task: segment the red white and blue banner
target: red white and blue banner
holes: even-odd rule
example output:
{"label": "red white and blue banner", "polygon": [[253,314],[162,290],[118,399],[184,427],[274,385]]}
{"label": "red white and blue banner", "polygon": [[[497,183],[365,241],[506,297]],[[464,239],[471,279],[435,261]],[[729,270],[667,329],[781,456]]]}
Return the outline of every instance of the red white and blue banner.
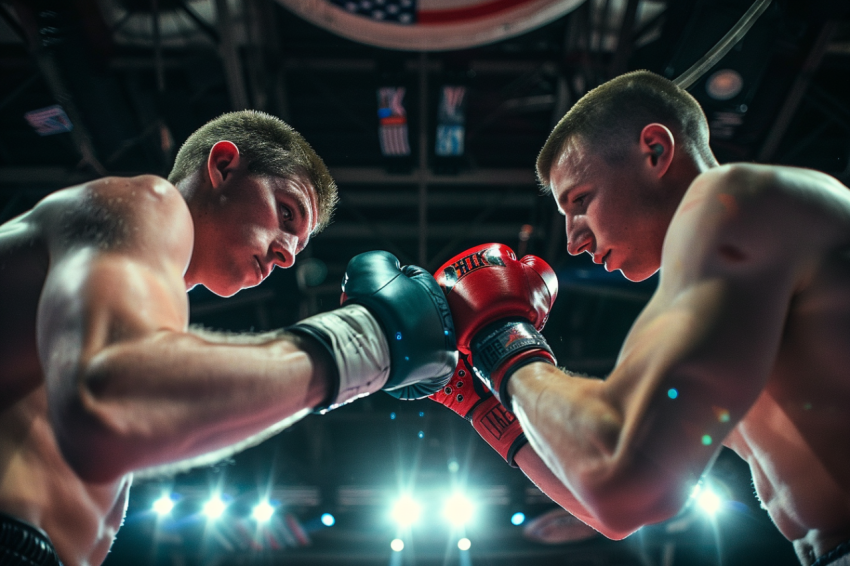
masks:
{"label": "red white and blue banner", "polygon": [[407,115],[404,105],[404,98],[406,90],[404,87],[382,87],[377,90],[379,127],[379,136],[382,154],[391,157],[409,156],[411,152],[408,137]]}
{"label": "red white and blue banner", "polygon": [[491,43],[527,32],[563,16],[586,0],[277,0],[283,5],[310,22],[331,32],[355,41],[380,47],[399,50],[432,51],[463,49]]}
{"label": "red white and blue banner", "polygon": [[435,145],[435,155],[443,157],[455,157],[462,156],[464,152],[465,126],[466,86],[444,85],[441,90],[441,94],[437,117],[437,127]]}
{"label": "red white and blue banner", "polygon": [[36,132],[39,136],[45,136],[68,132],[73,129],[73,125],[64,110],[60,105],[54,105],[47,107],[35,110],[25,113],[24,118]]}

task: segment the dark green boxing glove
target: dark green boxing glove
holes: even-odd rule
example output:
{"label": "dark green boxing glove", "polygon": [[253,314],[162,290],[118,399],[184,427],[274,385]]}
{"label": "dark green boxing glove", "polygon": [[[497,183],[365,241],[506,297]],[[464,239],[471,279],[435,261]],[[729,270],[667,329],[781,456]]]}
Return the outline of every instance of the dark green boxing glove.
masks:
{"label": "dark green boxing glove", "polygon": [[342,307],[307,319],[291,327],[290,331],[312,336],[326,347],[336,362],[338,377],[336,386],[324,408],[331,408],[381,389],[400,399],[419,399],[440,391],[452,376],[458,359],[454,327],[449,309],[441,288],[427,271],[417,266],[402,266],[394,255],[384,251],[371,251],[356,256],[349,262],[342,284]]}

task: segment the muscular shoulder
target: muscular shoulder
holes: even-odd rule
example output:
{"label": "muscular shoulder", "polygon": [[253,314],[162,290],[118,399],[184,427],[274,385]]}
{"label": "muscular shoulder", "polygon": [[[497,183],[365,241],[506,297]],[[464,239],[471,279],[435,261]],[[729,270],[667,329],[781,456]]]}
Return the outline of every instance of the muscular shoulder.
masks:
{"label": "muscular shoulder", "polygon": [[733,223],[737,221],[760,224],[775,224],[777,220],[791,221],[792,226],[813,221],[824,222],[826,216],[833,215],[836,222],[850,214],[850,191],[833,177],[813,170],[798,168],[739,163],[715,168],[703,173],[696,178],[686,194],[679,212],[686,213],[689,208],[695,208],[704,213],[716,212],[719,206],[725,213],[717,220]]}
{"label": "muscular shoulder", "polygon": [[193,238],[192,220],[184,199],[173,185],[164,179],[150,174],[131,178],[108,177],[57,192],[42,201],[34,212],[46,235],[53,252],[61,252],[65,249],[81,246],[136,255],[144,249],[162,255],[188,258],[191,253]]}
{"label": "muscular shoulder", "polygon": [[[715,168],[698,176],[687,191],[672,221],[665,244],[665,252],[676,250],[687,254],[743,266],[762,262],[804,260],[807,256],[847,233],[850,217],[850,191],[833,178],[811,170],[750,164],[734,164]],[[686,248],[678,247],[676,242],[690,242]]]}

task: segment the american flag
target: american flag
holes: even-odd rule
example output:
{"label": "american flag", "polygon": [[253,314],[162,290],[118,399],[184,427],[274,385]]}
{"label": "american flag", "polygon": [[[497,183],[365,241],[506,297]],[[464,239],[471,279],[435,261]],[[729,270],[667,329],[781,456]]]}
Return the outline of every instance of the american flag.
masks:
{"label": "american flag", "polygon": [[379,132],[382,155],[387,156],[406,156],[411,154],[408,136],[406,113],[403,102],[406,91],[405,87],[382,87],[377,90],[378,100]]}
{"label": "american flag", "polygon": [[468,48],[489,43],[524,33],[563,16],[587,0],[277,0],[295,13],[324,29],[356,41],[385,48],[416,51],[433,51]]}
{"label": "american flag", "polygon": [[416,23],[416,0],[331,0],[331,3],[344,9],[350,13],[362,16],[378,21],[408,25]]}
{"label": "american flag", "polygon": [[32,126],[38,135],[44,136],[68,132],[72,130],[73,126],[68,116],[60,105],[53,105],[48,107],[35,110],[25,113],[24,117],[28,123]]}

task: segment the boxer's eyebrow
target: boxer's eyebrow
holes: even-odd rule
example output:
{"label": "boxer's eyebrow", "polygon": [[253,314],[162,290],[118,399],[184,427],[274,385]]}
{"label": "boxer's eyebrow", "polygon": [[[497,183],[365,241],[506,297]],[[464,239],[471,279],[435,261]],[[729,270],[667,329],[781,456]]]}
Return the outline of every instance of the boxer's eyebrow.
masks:
{"label": "boxer's eyebrow", "polygon": [[562,214],[564,213],[564,209],[566,204],[568,204],[569,198],[570,195],[587,186],[587,183],[577,182],[561,192],[558,199],[558,207]]}
{"label": "boxer's eyebrow", "polygon": [[300,189],[296,191],[291,191],[290,194],[295,202],[297,208],[300,216],[306,219],[308,223],[312,223],[312,216],[311,212],[309,212],[305,202],[306,198]]}
{"label": "boxer's eyebrow", "polygon": [[305,219],[310,227],[310,233],[315,227],[316,216],[311,204],[309,194],[309,188],[299,179],[287,179],[283,186],[283,192],[289,196],[295,204],[298,214]]}

